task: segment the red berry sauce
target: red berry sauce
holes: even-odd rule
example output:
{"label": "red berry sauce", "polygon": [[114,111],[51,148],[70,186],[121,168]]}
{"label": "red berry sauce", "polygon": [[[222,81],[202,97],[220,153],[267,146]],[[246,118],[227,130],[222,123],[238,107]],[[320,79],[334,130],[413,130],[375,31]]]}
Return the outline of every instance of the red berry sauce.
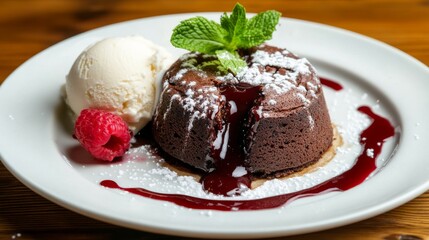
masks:
{"label": "red berry sauce", "polygon": [[326,78],[320,78],[320,81],[323,85],[328,87],[336,91],[339,91],[343,89],[343,86],[340,84],[336,82]]}

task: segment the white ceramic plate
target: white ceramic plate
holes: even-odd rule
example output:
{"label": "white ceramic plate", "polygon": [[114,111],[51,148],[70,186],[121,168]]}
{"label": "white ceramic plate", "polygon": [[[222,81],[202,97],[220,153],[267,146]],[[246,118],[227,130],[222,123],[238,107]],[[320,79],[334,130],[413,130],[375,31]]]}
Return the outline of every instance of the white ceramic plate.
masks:
{"label": "white ceramic plate", "polygon": [[[292,19],[283,19],[271,42],[308,58],[317,68],[320,75],[335,79],[346,88],[341,94],[325,90],[333,121],[347,122],[347,110],[362,104],[370,105],[379,114],[389,119],[400,131],[395,138],[386,143],[381,157],[384,167],[368,180],[356,187],[345,192],[300,199],[282,208],[266,210],[231,212],[191,210],[168,203],[139,197],[100,187],[97,182],[103,174],[120,182],[121,165],[93,164],[82,155],[82,162],[71,160],[73,154],[84,154],[78,151],[67,154],[64,149],[73,141],[69,133],[62,126],[62,118],[60,89],[73,62],[80,52],[90,44],[105,37],[133,35],[140,34],[169,49],[173,54],[178,55],[184,52],[170,47],[169,40],[172,28],[180,21],[196,14],[183,14],[149,18],[111,25],[84,33],[57,44],[38,54],[19,67],[0,87],[0,141],[1,157],[4,164],[16,177],[35,192],[60,205],[87,216],[126,227],[159,233],[211,238],[247,238],[268,237],[306,233],[340,226],[368,218],[392,209],[425,192],[429,187],[429,165],[427,161],[429,154],[429,113],[425,110],[429,104],[429,71],[427,67],[404,53],[384,44],[360,35],[328,26]],[[221,13],[200,13],[209,18],[218,19]],[[125,185],[134,183],[123,179]]]}

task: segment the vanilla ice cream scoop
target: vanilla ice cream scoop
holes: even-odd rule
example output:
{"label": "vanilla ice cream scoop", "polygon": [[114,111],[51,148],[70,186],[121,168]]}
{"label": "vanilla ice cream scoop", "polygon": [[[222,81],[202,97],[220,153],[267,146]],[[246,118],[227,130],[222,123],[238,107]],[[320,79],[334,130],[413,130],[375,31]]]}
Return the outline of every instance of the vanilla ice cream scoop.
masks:
{"label": "vanilla ice cream scoop", "polygon": [[120,116],[127,122],[130,129],[136,134],[142,128],[151,120],[155,104],[155,100],[158,89],[157,79],[165,69],[169,67],[173,61],[172,57],[166,50],[144,38],[139,36],[125,37],[109,38],[98,42],[81,53],[75,62],[66,78],[66,83],[65,87],[66,95],[66,101],[75,114],[79,115],[82,110],[86,108],[94,108],[107,110]]}

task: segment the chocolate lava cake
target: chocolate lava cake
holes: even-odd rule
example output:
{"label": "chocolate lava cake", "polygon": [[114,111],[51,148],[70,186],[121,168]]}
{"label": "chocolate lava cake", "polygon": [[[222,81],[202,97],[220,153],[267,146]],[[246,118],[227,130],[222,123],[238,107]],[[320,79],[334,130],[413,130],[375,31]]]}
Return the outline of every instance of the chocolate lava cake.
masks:
{"label": "chocolate lava cake", "polygon": [[215,56],[191,52],[178,59],[165,74],[163,80],[163,88],[153,121],[153,132],[155,140],[165,153],[192,167],[209,173],[219,167],[219,162],[235,161],[235,166],[241,166],[244,173],[257,177],[280,177],[299,170],[317,161],[333,142],[333,131],[319,78],[311,64],[304,58],[300,58],[287,50],[268,45],[262,45],[239,53],[247,61],[248,67],[234,75],[221,68]]}

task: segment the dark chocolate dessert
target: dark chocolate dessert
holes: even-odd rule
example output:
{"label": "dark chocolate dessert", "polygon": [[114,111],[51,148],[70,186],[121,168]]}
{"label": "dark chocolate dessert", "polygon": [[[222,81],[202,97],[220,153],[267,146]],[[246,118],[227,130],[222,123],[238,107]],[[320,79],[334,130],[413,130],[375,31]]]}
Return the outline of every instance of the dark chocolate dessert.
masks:
{"label": "dark chocolate dessert", "polygon": [[194,168],[207,172],[230,167],[235,168],[230,171],[234,177],[250,174],[259,177],[279,177],[298,171],[318,160],[332,142],[333,132],[320,81],[312,65],[304,58],[300,58],[287,50],[267,45],[263,45],[239,52],[246,61],[248,67],[234,75],[216,64],[216,56],[197,53],[186,53],[165,74],[163,80],[163,88],[153,121],[154,138],[165,153]]}

